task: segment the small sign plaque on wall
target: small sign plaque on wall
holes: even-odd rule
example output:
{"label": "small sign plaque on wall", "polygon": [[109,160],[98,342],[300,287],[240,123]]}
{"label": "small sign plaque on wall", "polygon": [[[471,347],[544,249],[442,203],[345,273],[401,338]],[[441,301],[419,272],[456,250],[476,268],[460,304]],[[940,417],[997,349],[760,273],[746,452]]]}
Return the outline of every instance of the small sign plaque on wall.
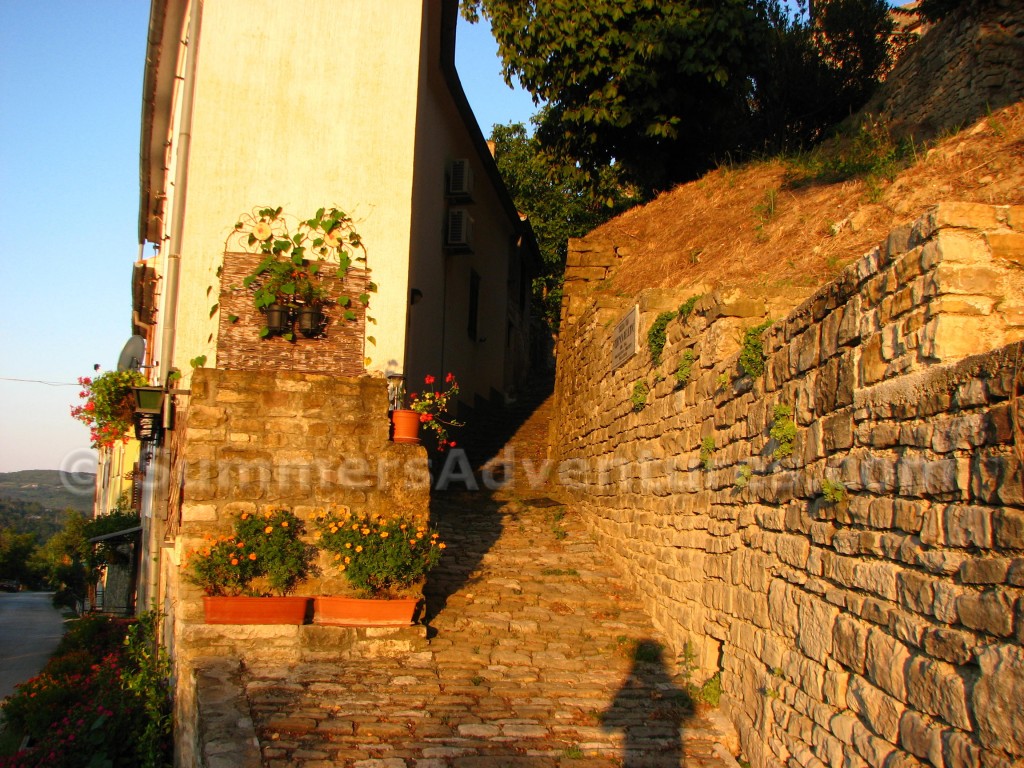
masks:
{"label": "small sign plaque on wall", "polygon": [[612,370],[617,369],[637,352],[638,348],[637,330],[639,318],[639,305],[634,305],[630,311],[616,324],[612,339]]}

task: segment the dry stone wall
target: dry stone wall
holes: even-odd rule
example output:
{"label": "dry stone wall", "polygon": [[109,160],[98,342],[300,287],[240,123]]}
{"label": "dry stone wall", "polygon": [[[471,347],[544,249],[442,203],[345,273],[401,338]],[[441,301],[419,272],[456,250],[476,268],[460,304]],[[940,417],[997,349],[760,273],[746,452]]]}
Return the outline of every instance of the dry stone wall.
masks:
{"label": "dry stone wall", "polygon": [[913,133],[920,138],[929,138],[970,123],[991,111],[1024,100],[1024,6],[1017,0],[974,0],[963,5],[929,30],[895,68],[864,111],[884,115],[888,124],[900,134]]}
{"label": "dry stone wall", "polygon": [[[572,242],[559,350],[553,442],[561,483],[575,498],[598,539],[617,558],[681,658],[693,657],[704,676],[720,673],[727,706],[752,765],[1009,766],[1024,757],[1024,506],[1018,396],[1024,388],[1024,208],[945,203],[898,231],[761,335],[765,372],[749,376],[738,364],[739,331],[760,324],[759,305],[713,295],[701,297],[688,317],[670,321],[661,366],[654,366],[645,346],[619,369],[611,371],[611,333],[629,305],[641,305],[641,337],[666,305],[679,306],[687,294],[611,298],[599,290],[602,275],[572,272],[615,257],[613,249]],[[680,360],[694,359],[686,384],[677,383]],[[633,397],[637,381],[648,385],[646,404]]]}

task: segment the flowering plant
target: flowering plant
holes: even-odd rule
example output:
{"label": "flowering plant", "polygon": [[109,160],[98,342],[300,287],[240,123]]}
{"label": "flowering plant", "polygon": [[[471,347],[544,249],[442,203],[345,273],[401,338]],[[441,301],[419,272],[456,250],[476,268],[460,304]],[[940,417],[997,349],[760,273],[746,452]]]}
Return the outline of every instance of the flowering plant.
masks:
{"label": "flowering plant", "polygon": [[425,515],[404,514],[384,515],[351,512],[346,506],[338,510],[321,514],[315,518],[320,549],[333,554],[334,563],[351,585],[364,594],[383,597],[411,586],[422,579],[437,564],[446,545],[440,541],[438,532],[431,528]]}
{"label": "flowering plant", "polygon": [[[357,318],[352,302],[357,299],[364,307],[370,302],[368,292],[355,297],[345,295],[331,296],[322,279],[322,269],[329,268],[339,278],[344,278],[353,262],[365,262],[365,248],[350,216],[337,208],[320,208],[313,217],[295,223],[278,208],[257,209],[240,217],[234,228],[233,236],[240,247],[263,256],[252,272],[243,279],[243,286],[252,290],[255,308],[261,312],[274,303],[291,307],[336,304],[342,308],[342,317],[349,322]],[[269,326],[264,326],[260,332],[261,337],[269,334]],[[315,256],[315,260],[307,259],[307,254]],[[371,282],[368,291],[376,290]]]}
{"label": "flowering plant", "polygon": [[186,564],[186,578],[203,589],[208,596],[227,595],[260,595],[272,592],[281,595],[289,594],[297,584],[313,572],[314,547],[302,541],[300,537],[305,533],[304,523],[288,510],[278,509],[259,514],[244,513],[234,522],[234,536],[209,537],[203,547],[193,552]]}
{"label": "flowering plant", "polygon": [[442,451],[450,447],[456,447],[456,442],[449,439],[447,428],[452,427],[460,427],[464,424],[453,419],[442,418],[447,414],[450,401],[459,395],[459,388],[454,375],[449,372],[445,378],[446,389],[439,391],[435,391],[434,386],[436,380],[434,376],[430,375],[425,376],[424,383],[431,388],[421,393],[411,393],[410,398],[410,409],[420,413],[420,422],[426,428],[435,432],[437,436],[438,446]]}
{"label": "flowering plant", "polygon": [[94,378],[80,377],[77,382],[83,387],[78,396],[86,403],[71,408],[71,416],[89,426],[91,443],[94,448],[111,447],[117,442],[128,442],[133,424],[134,402],[132,387],[148,385],[145,377],[137,371],[108,371]]}

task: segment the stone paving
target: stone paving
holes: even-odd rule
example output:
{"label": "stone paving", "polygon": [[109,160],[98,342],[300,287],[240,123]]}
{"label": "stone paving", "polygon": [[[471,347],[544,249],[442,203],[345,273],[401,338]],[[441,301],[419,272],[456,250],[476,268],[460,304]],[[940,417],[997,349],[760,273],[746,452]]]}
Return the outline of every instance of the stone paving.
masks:
{"label": "stone paving", "polygon": [[[242,680],[265,765],[271,768],[324,768],[328,766],[359,766],[365,768],[451,768],[609,766],[735,767],[736,736],[719,710],[690,703],[684,673],[611,564],[594,546],[577,514],[548,495],[550,489],[529,490],[520,485],[519,490],[438,493],[433,512],[449,552],[426,586],[428,633],[410,651],[385,658],[325,663],[250,663],[242,669]],[[522,455],[534,451],[543,427],[529,421],[518,434]]]}

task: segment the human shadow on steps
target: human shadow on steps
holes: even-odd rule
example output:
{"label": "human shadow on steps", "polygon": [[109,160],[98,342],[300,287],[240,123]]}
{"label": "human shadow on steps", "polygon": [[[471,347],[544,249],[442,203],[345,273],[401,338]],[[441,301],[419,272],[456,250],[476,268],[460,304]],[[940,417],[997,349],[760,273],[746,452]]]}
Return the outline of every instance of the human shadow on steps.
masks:
{"label": "human shadow on steps", "polygon": [[674,683],[662,657],[663,647],[659,642],[649,639],[637,641],[633,654],[632,665],[628,676],[606,711],[602,713],[601,724],[604,730],[621,730],[623,734],[622,768],[677,768],[683,764],[683,724],[693,715],[693,702],[687,692]]}

